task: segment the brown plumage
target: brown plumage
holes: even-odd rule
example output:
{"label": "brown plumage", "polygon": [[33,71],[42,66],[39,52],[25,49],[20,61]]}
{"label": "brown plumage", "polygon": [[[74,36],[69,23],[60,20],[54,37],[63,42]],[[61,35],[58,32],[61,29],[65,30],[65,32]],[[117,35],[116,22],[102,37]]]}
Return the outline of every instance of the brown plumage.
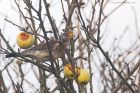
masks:
{"label": "brown plumage", "polygon": [[[7,53],[6,58],[11,57],[16,57],[21,56],[28,57],[39,60],[50,60],[49,50],[48,47],[47,43],[45,43],[41,44],[43,43],[40,44],[35,46],[31,48],[20,53],[14,53],[8,54]],[[63,45],[60,44],[60,41],[52,40],[50,41],[49,42],[49,46],[52,56],[53,59],[62,58],[60,57],[64,56],[64,50]]]}
{"label": "brown plumage", "polygon": [[[6,55],[6,58],[13,57],[18,57],[20,56],[27,57],[38,60],[42,61],[49,60],[50,60],[50,56],[48,47],[47,43],[42,43],[40,44],[35,46],[20,53],[11,53]],[[64,34],[66,35],[62,35],[64,36],[60,38],[62,39],[61,41],[55,40],[49,40],[49,46],[52,56],[53,60],[54,59],[60,58],[64,56],[64,47],[65,49],[68,45],[68,44],[70,37],[67,37],[67,34]]]}

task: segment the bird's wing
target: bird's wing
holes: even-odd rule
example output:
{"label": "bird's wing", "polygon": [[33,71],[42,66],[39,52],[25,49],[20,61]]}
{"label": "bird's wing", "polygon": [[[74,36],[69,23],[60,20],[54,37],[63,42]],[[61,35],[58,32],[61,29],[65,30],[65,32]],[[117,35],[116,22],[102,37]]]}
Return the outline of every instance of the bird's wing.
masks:
{"label": "bird's wing", "polygon": [[[31,52],[31,53],[35,51],[44,51],[48,52],[48,44],[46,43],[40,43],[40,44],[33,47],[29,49],[22,52],[24,54]],[[49,40],[49,47],[51,51],[52,51],[57,44],[58,46],[60,42],[55,40],[51,40],[50,42]]]}

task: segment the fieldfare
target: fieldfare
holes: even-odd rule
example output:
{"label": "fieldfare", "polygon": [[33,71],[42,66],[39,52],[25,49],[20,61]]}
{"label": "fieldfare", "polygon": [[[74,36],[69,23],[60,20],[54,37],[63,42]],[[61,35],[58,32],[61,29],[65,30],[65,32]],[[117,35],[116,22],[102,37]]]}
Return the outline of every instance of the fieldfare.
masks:
{"label": "fieldfare", "polygon": [[[64,56],[64,52],[65,48],[69,45],[70,38],[72,38],[73,34],[73,32],[66,32],[64,33],[60,36],[60,40],[49,39],[48,41],[48,45],[47,43],[42,43],[31,48],[21,52],[22,53],[12,53],[8,54],[5,56],[6,58],[13,57],[21,57],[19,56],[27,57],[37,60],[43,61],[47,61],[50,60],[51,57],[52,57],[52,59],[62,58]],[[50,57],[50,55],[49,50],[51,51],[51,55],[53,55]],[[48,47],[49,44],[49,49]]]}

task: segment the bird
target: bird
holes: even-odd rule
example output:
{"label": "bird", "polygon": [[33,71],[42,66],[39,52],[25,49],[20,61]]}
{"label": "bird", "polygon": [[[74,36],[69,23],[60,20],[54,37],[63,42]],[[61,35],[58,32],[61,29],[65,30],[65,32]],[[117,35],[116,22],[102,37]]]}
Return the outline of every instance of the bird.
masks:
{"label": "bird", "polygon": [[[54,59],[54,60],[58,58],[62,58],[63,57],[65,53],[64,52],[65,49],[69,44],[70,39],[74,36],[73,35],[72,33],[74,32],[64,32],[62,35],[61,33],[60,40],[50,39],[48,39],[48,43],[41,43],[31,48],[27,49],[26,50],[19,53],[10,53],[5,56],[6,58],[15,57],[22,57],[20,56],[31,58],[37,60],[44,61],[48,61],[52,59]],[[51,52],[51,57],[49,51],[49,49]],[[49,44],[49,48],[48,46]]]}

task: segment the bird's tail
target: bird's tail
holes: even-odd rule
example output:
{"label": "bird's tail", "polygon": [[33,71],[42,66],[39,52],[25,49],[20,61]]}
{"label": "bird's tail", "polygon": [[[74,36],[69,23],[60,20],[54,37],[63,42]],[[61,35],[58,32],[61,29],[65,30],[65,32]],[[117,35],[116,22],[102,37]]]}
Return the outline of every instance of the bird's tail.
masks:
{"label": "bird's tail", "polygon": [[5,58],[14,57],[18,57],[17,53],[9,53],[11,54],[7,54],[5,57]]}

